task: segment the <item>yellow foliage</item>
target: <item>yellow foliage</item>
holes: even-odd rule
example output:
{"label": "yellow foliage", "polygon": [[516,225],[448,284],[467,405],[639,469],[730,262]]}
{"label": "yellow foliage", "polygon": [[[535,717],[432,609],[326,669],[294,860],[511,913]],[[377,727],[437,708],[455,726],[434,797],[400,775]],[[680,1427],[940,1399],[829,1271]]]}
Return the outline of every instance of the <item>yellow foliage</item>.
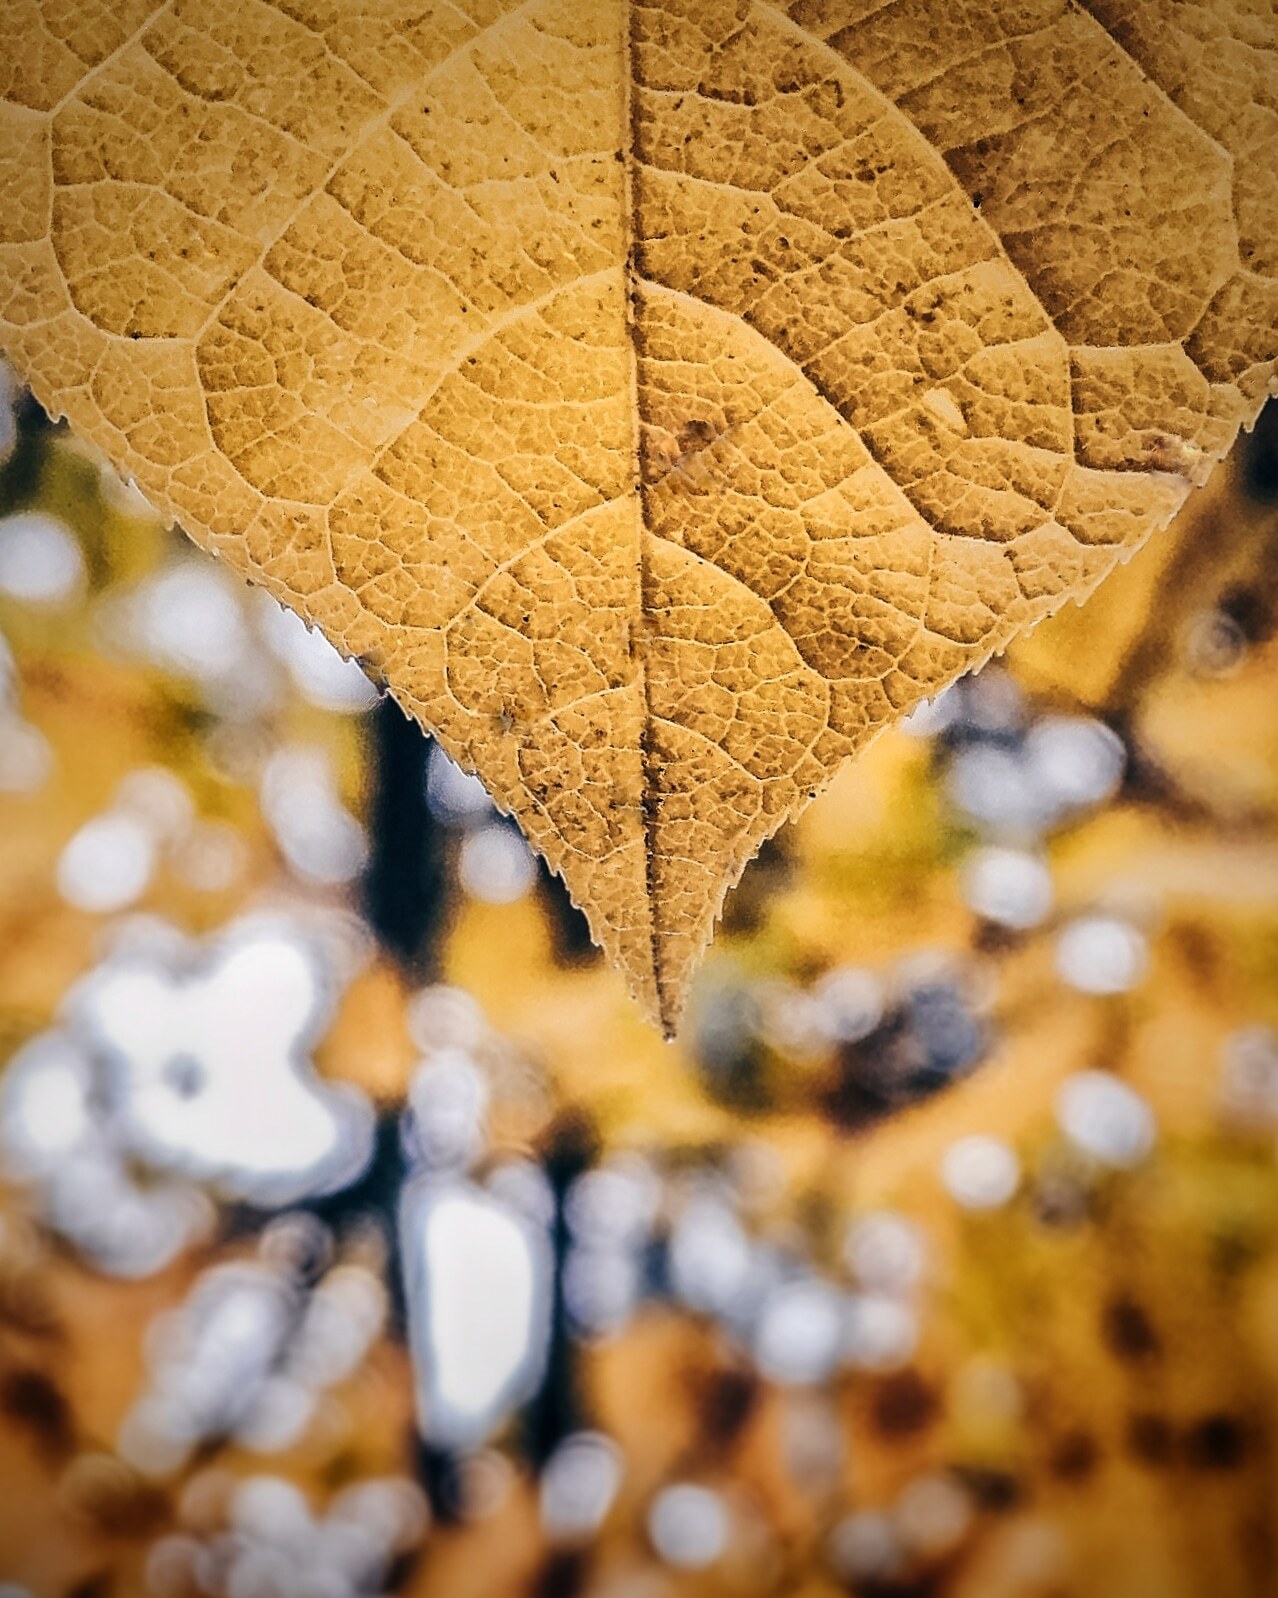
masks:
{"label": "yellow foliage", "polygon": [[858,7],[829,0],[378,4],[130,4],[88,8],[19,0],[2,15],[0,340],[43,403],[103,450],[161,510],[364,662],[490,791],[559,873],[646,1010],[672,1031],[727,890],[759,847],[883,727],[1097,581],[1167,520],[1257,411],[1274,373],[1276,119],[1267,68],[1278,34],[1264,5],[1069,4]]}

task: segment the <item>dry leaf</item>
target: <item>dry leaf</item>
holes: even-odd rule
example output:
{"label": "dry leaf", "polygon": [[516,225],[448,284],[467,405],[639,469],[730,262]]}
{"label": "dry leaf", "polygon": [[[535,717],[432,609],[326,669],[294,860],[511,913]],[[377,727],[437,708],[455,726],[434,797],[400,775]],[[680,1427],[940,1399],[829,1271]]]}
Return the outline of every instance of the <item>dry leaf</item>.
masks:
{"label": "dry leaf", "polygon": [[508,809],[563,878],[641,1000],[670,1030],[725,893],[756,849],[884,725],[1106,573],[1167,519],[1261,405],[1278,353],[1278,21],[1268,0],[989,0],[988,4],[601,0],[112,0],[7,0],[0,23],[0,340],[43,403],[102,448],[166,513],[365,662]]}

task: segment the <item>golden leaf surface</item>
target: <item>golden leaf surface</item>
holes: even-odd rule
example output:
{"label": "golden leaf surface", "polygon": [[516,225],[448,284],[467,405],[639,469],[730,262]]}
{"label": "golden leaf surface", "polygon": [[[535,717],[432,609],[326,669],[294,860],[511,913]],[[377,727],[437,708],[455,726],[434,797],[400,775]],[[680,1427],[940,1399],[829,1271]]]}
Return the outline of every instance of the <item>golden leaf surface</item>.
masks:
{"label": "golden leaf surface", "polygon": [[1278,339],[1278,23],[1271,0],[790,0],[364,0],[7,0],[0,18],[0,341],[42,402],[102,449],[166,514],[361,660],[525,828],[650,1013],[671,1031],[727,890],[762,843],[880,729],[1100,578],[1172,516],[1273,386]]}

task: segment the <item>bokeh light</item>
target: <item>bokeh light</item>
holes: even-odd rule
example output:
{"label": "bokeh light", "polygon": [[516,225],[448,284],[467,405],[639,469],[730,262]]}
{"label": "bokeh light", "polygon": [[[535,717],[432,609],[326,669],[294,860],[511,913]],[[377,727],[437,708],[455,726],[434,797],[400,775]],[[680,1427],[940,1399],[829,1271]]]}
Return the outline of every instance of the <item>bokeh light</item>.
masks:
{"label": "bokeh light", "polygon": [[731,897],[676,1044],[652,1036],[592,947],[581,915],[482,787],[317,633],[192,549],[23,398],[0,394],[0,709],[0,1589],[43,1598],[836,1598],[1261,1598],[1278,1386],[1278,1027],[1273,849],[1278,780],[1268,512],[1232,489],[1201,524],[1134,562],[1104,623],[1063,618],[912,712],[767,847]]}

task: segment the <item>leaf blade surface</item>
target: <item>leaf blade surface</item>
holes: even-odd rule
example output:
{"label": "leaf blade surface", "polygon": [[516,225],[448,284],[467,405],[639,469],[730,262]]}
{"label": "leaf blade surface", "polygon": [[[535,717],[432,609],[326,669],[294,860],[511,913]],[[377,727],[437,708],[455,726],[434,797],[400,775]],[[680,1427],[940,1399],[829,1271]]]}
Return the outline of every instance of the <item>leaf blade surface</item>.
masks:
{"label": "leaf blade surface", "polygon": [[671,1029],[726,892],[760,845],[882,727],[1070,598],[1080,598],[1169,517],[1258,409],[1274,378],[1277,24],[1262,3],[937,6],[931,3],[572,0],[382,0],[356,15],[337,0],[146,1],[76,16],[47,0],[20,0],[5,13],[0,149],[8,205],[0,230],[0,340],[42,401],[99,446],[195,537],[360,657],[522,823],[650,1012]]}

